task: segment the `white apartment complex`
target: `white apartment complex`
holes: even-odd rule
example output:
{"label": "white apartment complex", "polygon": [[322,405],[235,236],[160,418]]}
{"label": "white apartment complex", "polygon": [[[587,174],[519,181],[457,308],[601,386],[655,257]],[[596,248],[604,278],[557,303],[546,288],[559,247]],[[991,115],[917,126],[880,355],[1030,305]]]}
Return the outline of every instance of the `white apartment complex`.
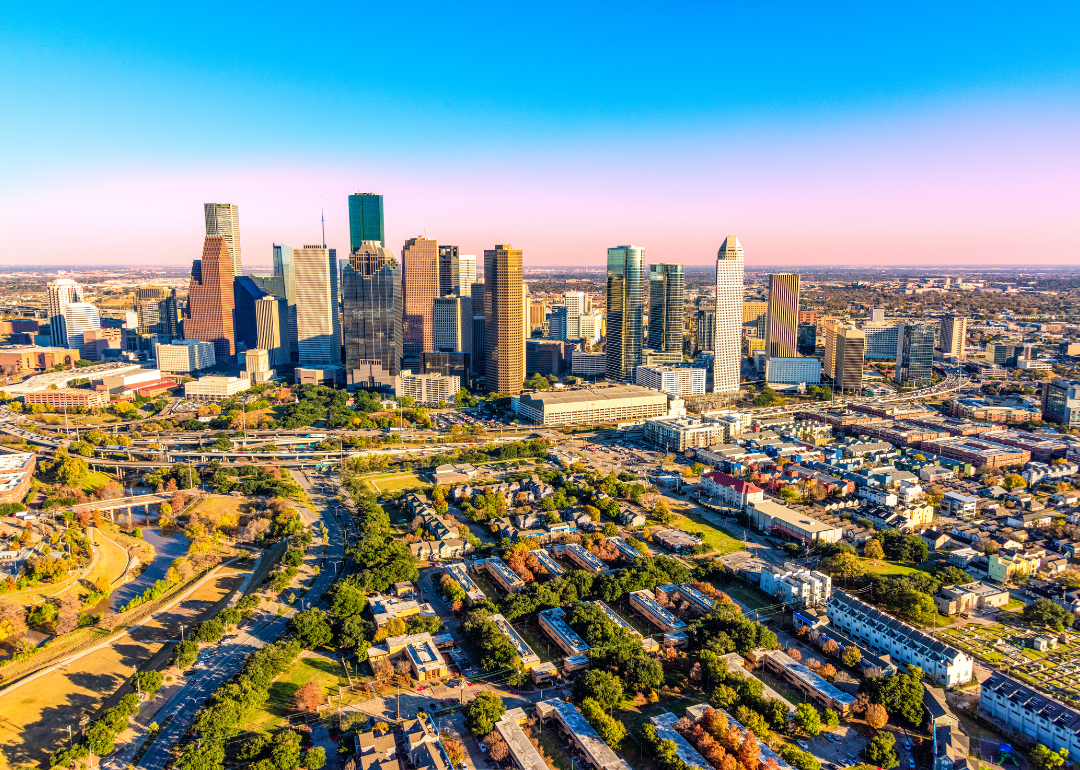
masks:
{"label": "white apartment complex", "polygon": [[213,343],[191,340],[177,340],[169,344],[155,344],[155,357],[159,371],[174,373],[191,373],[214,366],[216,361]]}
{"label": "white apartment complex", "polygon": [[666,365],[655,365],[651,366],[638,366],[636,370],[636,385],[678,396],[690,396],[704,394],[705,390],[706,371],[700,368]]}
{"label": "white apartment complex", "polygon": [[766,360],[766,379],[768,383],[785,384],[797,384],[818,385],[821,380],[821,359],[814,357],[775,357]]}
{"label": "white apartment complex", "polygon": [[1033,744],[1042,744],[1056,752],[1062,748],[1067,749],[1073,762],[1080,756],[1080,712],[1068,707],[1031,687],[997,671],[981,684],[979,714],[991,718],[1028,737]]}
{"label": "white apartment complex", "polygon": [[971,657],[841,591],[833,593],[827,605],[827,614],[831,624],[856,639],[863,641],[877,654],[889,654],[895,663],[916,665],[932,678],[949,687],[969,681],[972,677],[973,661]]}
{"label": "white apartment complex", "polygon": [[688,448],[713,446],[723,440],[724,430],[723,426],[713,423],[707,423],[698,418],[686,416],[664,416],[649,419],[645,422],[647,439],[654,445],[670,452],[683,452]]}
{"label": "white apartment complex", "polygon": [[722,393],[737,393],[740,385],[742,308],[744,292],[744,252],[736,236],[729,235],[724,241],[718,252],[716,271],[716,304],[713,347],[714,355],[714,369],[713,392]]}
{"label": "white apartment complex", "polygon": [[437,407],[441,401],[448,405],[460,389],[460,378],[456,376],[447,376],[435,373],[427,374],[415,374],[410,370],[402,370],[396,381],[395,393],[398,398],[405,396],[413,398],[417,405]]}
{"label": "white apartment complex", "polygon": [[781,600],[785,606],[794,608],[820,606],[826,604],[832,595],[831,577],[823,573],[808,570],[789,563],[781,567],[768,566],[762,568],[760,575],[760,587],[762,591]]}

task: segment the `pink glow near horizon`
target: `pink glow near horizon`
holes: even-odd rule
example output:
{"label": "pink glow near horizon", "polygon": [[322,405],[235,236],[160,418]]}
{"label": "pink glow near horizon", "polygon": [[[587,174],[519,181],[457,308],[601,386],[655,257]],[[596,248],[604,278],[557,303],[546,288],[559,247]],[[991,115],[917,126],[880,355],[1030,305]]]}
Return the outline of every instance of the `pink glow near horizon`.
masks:
{"label": "pink glow near horizon", "polygon": [[1074,207],[1080,198],[1078,143],[1040,140],[1039,132],[962,138],[963,127],[949,126],[937,135],[899,133],[874,140],[761,142],[755,147],[711,141],[674,152],[537,154],[533,157],[460,159],[437,163],[293,163],[252,160],[203,168],[158,166],[147,171],[114,167],[80,179],[43,173],[30,185],[0,192],[0,207],[5,213],[3,264],[185,265],[201,254],[203,201],[238,203],[245,265],[268,265],[274,241],[297,246],[318,241],[320,195],[327,209],[327,243],[346,256],[348,240],[346,195],[361,189],[385,195],[387,245],[397,252],[406,238],[421,234],[477,254],[499,242],[523,249],[526,265],[601,265],[609,246],[630,243],[645,247],[647,262],[711,263],[725,235],[738,234],[750,265],[1075,264],[1080,261],[1080,229]]}

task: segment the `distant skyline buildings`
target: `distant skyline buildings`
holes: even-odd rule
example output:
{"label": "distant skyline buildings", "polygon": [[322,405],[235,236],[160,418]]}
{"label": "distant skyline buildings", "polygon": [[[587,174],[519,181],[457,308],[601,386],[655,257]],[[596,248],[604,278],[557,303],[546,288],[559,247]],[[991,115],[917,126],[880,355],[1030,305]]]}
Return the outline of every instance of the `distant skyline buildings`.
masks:
{"label": "distant skyline buildings", "polygon": [[83,302],[85,298],[84,288],[73,279],[65,278],[59,278],[47,284],[47,297],[51,339],[56,346],[65,346],[67,342],[67,334],[65,324],[64,312],[69,304],[75,302]]}

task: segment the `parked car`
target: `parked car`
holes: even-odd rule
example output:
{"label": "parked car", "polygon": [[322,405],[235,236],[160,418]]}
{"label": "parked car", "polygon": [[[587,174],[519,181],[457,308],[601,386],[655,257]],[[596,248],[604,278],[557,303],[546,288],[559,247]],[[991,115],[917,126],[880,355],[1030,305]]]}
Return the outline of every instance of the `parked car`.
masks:
{"label": "parked car", "polygon": [[808,744],[804,741],[800,739],[801,740],[797,740],[797,745],[804,750],[809,750],[809,748]]}

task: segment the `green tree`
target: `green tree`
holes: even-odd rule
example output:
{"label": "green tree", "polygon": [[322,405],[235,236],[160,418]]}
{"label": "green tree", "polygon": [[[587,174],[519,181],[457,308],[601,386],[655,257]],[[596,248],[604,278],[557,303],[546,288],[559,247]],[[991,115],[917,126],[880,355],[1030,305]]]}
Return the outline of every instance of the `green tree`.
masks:
{"label": "green tree", "polygon": [[810,736],[817,736],[821,731],[822,727],[821,718],[814,706],[808,703],[802,703],[797,705],[794,720],[795,725],[806,734]]}
{"label": "green tree", "polygon": [[224,764],[225,754],[224,746],[219,742],[192,741],[185,746],[180,758],[177,763],[178,770],[221,770]]}
{"label": "green tree", "polygon": [[199,649],[198,644],[194,641],[188,639],[177,644],[173,654],[173,660],[178,669],[184,670],[193,665],[197,658]]}
{"label": "green tree", "polygon": [[843,552],[827,557],[821,561],[822,569],[834,577],[841,578],[855,578],[860,577],[866,573],[866,567],[862,559],[851,553]]}
{"label": "green tree", "polygon": [[871,538],[864,547],[864,556],[868,559],[873,559],[877,560],[884,559],[885,555],[880,541]]}
{"label": "green tree", "polygon": [[1072,613],[1048,599],[1041,598],[1032,603],[1025,606],[1021,614],[1024,621],[1032,626],[1048,626],[1059,632],[1063,631],[1066,623],[1071,624],[1073,620]]}
{"label": "green tree", "polygon": [[918,667],[909,665],[905,671],[900,671],[890,676],[872,678],[863,680],[863,688],[868,694],[872,703],[877,703],[884,707],[887,714],[903,718],[911,726],[918,726],[922,722],[924,710],[923,703],[924,690],[922,683],[924,672]]}
{"label": "green tree", "polygon": [[1055,770],[1063,765],[1068,756],[1068,749],[1063,747],[1056,752],[1042,744],[1036,744],[1029,753],[1029,758],[1034,770]]}
{"label": "green tree", "polygon": [[481,692],[465,706],[466,726],[475,736],[485,736],[493,730],[495,722],[506,712],[506,708],[501,699],[492,693],[486,692]]}
{"label": "green tree", "polygon": [[844,665],[853,668],[859,665],[861,661],[861,652],[856,646],[849,646],[844,649],[841,658]]}
{"label": "green tree", "polygon": [[610,716],[606,710],[596,701],[591,698],[587,698],[582,701],[580,710],[582,714],[597,731],[601,738],[612,748],[618,748],[626,736],[626,729],[624,724]]}
{"label": "green tree", "polygon": [[324,747],[319,746],[311,748],[301,761],[301,766],[307,770],[320,770],[326,765],[326,753]]}
{"label": "green tree", "polygon": [[864,757],[870,764],[888,770],[896,767],[900,764],[895,751],[895,738],[891,732],[878,732],[871,740],[864,750]]}
{"label": "green tree", "polygon": [[937,609],[932,597],[925,593],[913,590],[907,590],[900,595],[899,610],[900,614],[906,618],[920,624],[931,624],[937,617]]}
{"label": "green tree", "polygon": [[825,708],[823,720],[826,727],[831,728],[837,727],[839,724],[839,716],[837,712],[830,708]]}
{"label": "green tree", "polygon": [[291,730],[276,735],[271,753],[271,758],[276,770],[295,770],[300,766],[301,743],[301,736],[296,732]]}
{"label": "green tree", "polygon": [[330,643],[333,637],[333,633],[326,612],[319,608],[315,607],[296,614],[290,621],[290,626],[296,637],[306,649],[312,650]]}
{"label": "green tree", "polygon": [[620,678],[608,672],[597,670],[589,670],[576,681],[574,688],[574,699],[580,702],[587,698],[592,698],[604,708],[609,708],[620,704],[623,698],[623,684]]}
{"label": "green tree", "polygon": [[962,570],[952,565],[941,565],[935,572],[935,576],[943,587],[966,584],[972,582],[972,577]]}

